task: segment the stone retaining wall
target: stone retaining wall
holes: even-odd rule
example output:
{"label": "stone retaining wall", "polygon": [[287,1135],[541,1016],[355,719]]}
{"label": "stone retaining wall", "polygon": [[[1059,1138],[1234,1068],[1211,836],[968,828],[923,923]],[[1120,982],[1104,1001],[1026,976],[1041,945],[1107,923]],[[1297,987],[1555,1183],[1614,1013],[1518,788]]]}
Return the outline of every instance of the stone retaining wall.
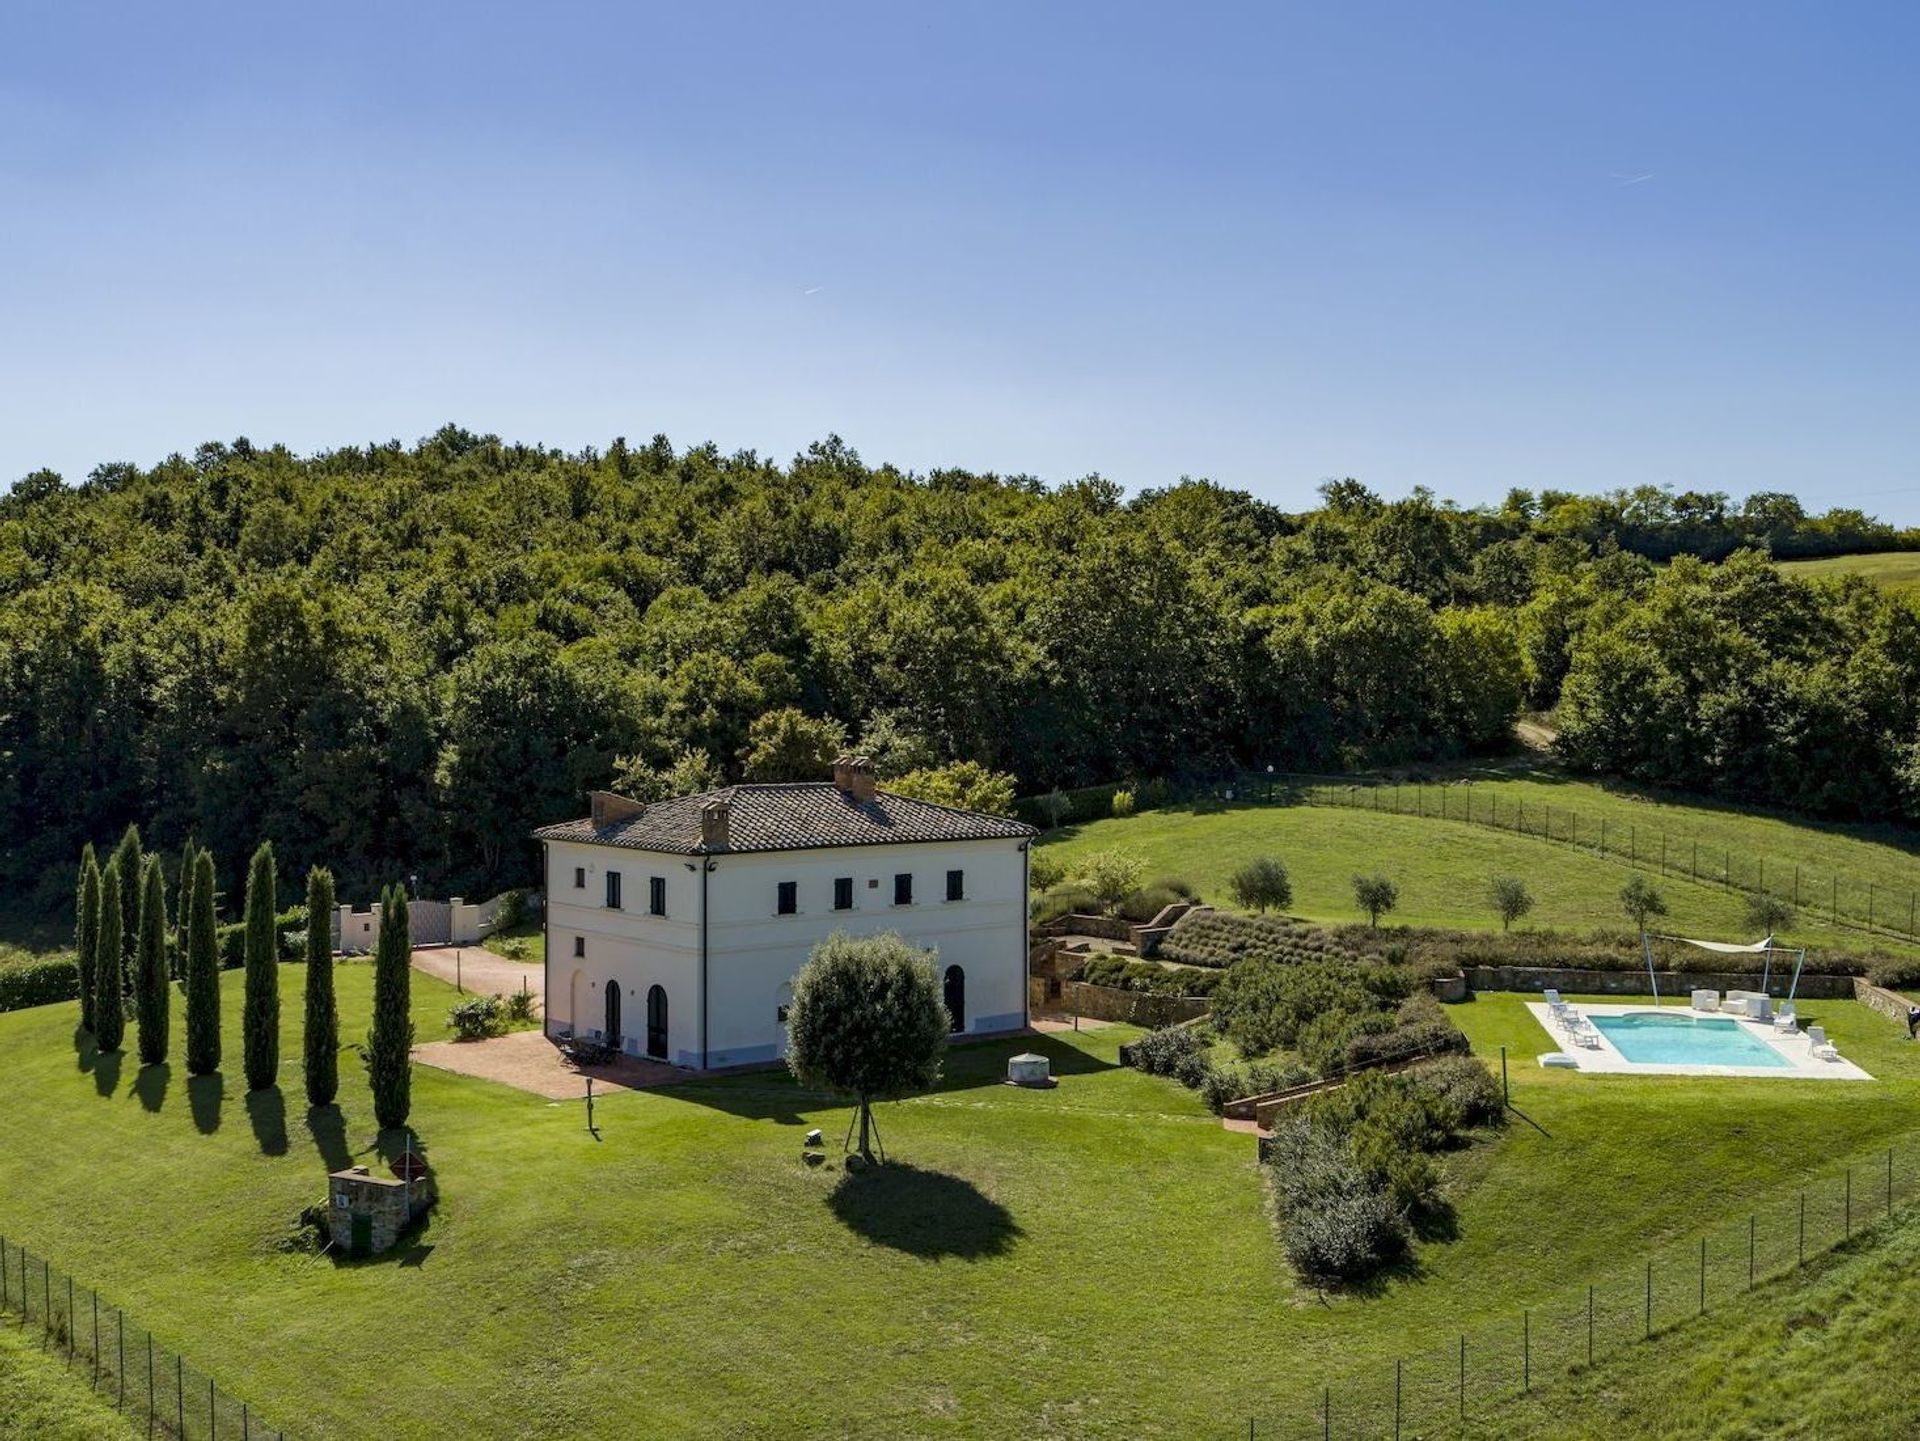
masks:
{"label": "stone retaining wall", "polygon": [[[1551,988],[1570,994],[1651,995],[1647,972],[1553,968],[1476,966],[1466,968],[1467,983],[1473,991],[1538,992]],[[1693,989],[1736,990],[1761,990],[1762,973],[1656,972],[1661,996],[1684,996]],[[1796,994],[1807,999],[1854,999],[1856,977],[1802,973]],[[1768,989],[1782,996],[1793,979],[1790,966],[1773,971]]]}
{"label": "stone retaining wall", "polygon": [[1195,1019],[1208,1013],[1211,1004],[1207,998],[1156,995],[1068,980],[1061,984],[1061,995],[1050,999],[1045,995],[1048,988],[1043,978],[1033,978],[1030,982],[1030,1003],[1035,1010],[1046,1009],[1064,1011],[1086,1018],[1122,1022],[1149,1028],[1175,1024]]}
{"label": "stone retaining wall", "polygon": [[1870,983],[1864,978],[1854,978],[1853,996],[1856,1000],[1897,1021],[1904,1027],[1907,1023],[1908,1009],[1911,1003],[1906,997]]}

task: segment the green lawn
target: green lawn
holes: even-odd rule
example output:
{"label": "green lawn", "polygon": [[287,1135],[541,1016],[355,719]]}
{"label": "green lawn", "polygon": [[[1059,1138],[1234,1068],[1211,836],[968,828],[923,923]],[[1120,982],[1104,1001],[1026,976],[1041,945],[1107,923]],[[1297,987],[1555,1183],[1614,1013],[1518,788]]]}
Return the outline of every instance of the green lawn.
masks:
{"label": "green lawn", "polygon": [[1847,574],[1859,574],[1890,590],[1909,591],[1920,589],[1920,551],[1895,551],[1829,557],[1781,562],[1780,569],[1790,576],[1800,580]]}
{"label": "green lawn", "polygon": [[514,927],[497,930],[486,936],[481,943],[484,948],[507,958],[537,966],[544,963],[545,932],[543,923],[538,917]]}
{"label": "green lawn", "polygon": [[[599,1140],[586,1134],[582,1107],[417,1068],[414,1118],[445,1196],[415,1250],[400,1258],[340,1266],[281,1246],[328,1167],[367,1153],[374,1139],[360,1068],[345,1059],[341,1117],[313,1131],[298,1096],[297,1003],[286,1006],[285,1097],[220,1088],[75,1055],[70,1005],[0,1015],[8,1143],[0,1152],[0,1231],[67,1266],[294,1435],[769,1435],[1242,1435],[1246,1418],[1360,1360],[1383,1364],[1445,1332],[1514,1313],[1547,1286],[1675,1241],[1853,1150],[1871,1150],[1899,1132],[1920,1094],[1920,1053],[1893,1023],[1849,1003],[1806,1008],[1880,1080],[1872,1085],[1580,1077],[1514,1065],[1515,1102],[1533,1120],[1451,1158],[1458,1239],[1421,1245],[1416,1259],[1369,1293],[1319,1298],[1295,1286],[1274,1244],[1250,1138],[1224,1131],[1183,1088],[1114,1066],[1124,1028],[956,1048],[941,1091],[880,1110],[897,1169],[867,1178],[799,1165],[801,1130],[819,1124],[838,1145],[848,1111],[769,1072],[601,1099]],[[1453,1011],[1483,1054],[1530,1057],[1546,1043],[1515,997],[1488,997]],[[1033,1044],[1052,1055],[1063,1084],[1039,1094],[996,1085],[1008,1053]],[[344,1035],[365,1029],[370,968],[340,969]],[[415,1013],[422,1035],[438,1035],[451,989],[416,974]],[[240,975],[227,976],[228,1056],[237,1062]],[[302,968],[285,966],[286,996],[298,997]]]}
{"label": "green lawn", "polygon": [[[1425,787],[1425,816],[1411,812],[1421,794],[1411,785],[1400,788],[1404,813],[1312,805],[1177,807],[1072,827],[1042,845],[1068,862],[1095,849],[1119,845],[1148,857],[1148,876],[1183,875],[1214,903],[1229,904],[1225,883],[1235,868],[1257,854],[1277,854],[1289,868],[1295,891],[1292,913],[1329,923],[1364,919],[1352,900],[1353,875],[1382,869],[1400,885],[1395,923],[1497,929],[1485,895],[1488,879],[1497,872],[1522,876],[1537,899],[1526,925],[1575,929],[1626,926],[1618,901],[1634,848],[1672,908],[1665,925],[1700,935],[1746,938],[1741,874],[1756,879],[1763,860],[1770,889],[1791,892],[1795,865],[1801,867],[1802,908],[1782,937],[1815,947],[1903,949],[1903,943],[1826,921],[1829,876],[1844,874],[1843,906],[1865,910],[1867,884],[1873,883],[1882,917],[1892,910],[1903,928],[1920,873],[1915,834],[1892,828],[1819,826],[1712,805],[1657,799],[1551,777],[1480,780],[1470,787]],[[1526,816],[1534,826],[1553,808],[1555,834],[1563,834],[1572,816],[1589,842],[1598,837],[1600,819],[1608,820],[1608,855],[1460,818],[1471,788],[1474,816]],[[1718,880],[1726,847],[1735,857],[1736,889],[1728,890]],[[1695,840],[1700,841],[1700,880],[1689,878]],[[1660,861],[1660,833],[1669,836],[1665,874]],[[1441,795],[1455,819],[1440,818]]]}
{"label": "green lawn", "polygon": [[69,1368],[57,1347],[36,1327],[22,1330],[14,1317],[0,1311],[0,1441],[131,1441],[145,1430],[132,1426],[111,1404],[91,1392],[87,1367]]}
{"label": "green lawn", "polygon": [[1634,1346],[1571,1379],[1549,1383],[1524,1399],[1492,1410],[1460,1432],[1473,1437],[1610,1438],[1653,1435],[1678,1441],[1728,1441],[1732,1438],[1908,1438],[1920,1431],[1920,1339],[1910,1321],[1920,1302],[1920,1214],[1909,1209],[1892,1222],[1879,1224],[1852,1245],[1812,1260],[1804,1273],[1766,1284],[1736,1307],[1685,1324],[1648,1345]]}

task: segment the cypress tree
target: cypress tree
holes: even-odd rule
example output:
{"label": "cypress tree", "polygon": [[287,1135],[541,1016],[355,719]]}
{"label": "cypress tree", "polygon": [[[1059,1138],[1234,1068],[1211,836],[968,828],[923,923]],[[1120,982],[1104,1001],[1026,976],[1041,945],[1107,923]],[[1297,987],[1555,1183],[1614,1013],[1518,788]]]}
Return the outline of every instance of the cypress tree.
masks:
{"label": "cypress tree", "polygon": [[261,1089],[275,1084],[278,1069],[279,1009],[274,856],[270,842],[262,842],[252,857],[245,898],[244,962],[245,966],[243,1022],[244,1066],[249,1089]]}
{"label": "cypress tree", "polygon": [[94,962],[100,903],[100,874],[93,846],[89,843],[83,848],[76,905],[75,945],[79,979],[82,1027],[90,1032],[94,1029]]}
{"label": "cypress tree", "polygon": [[410,1013],[410,926],[406,889],[395,884],[383,896],[381,922],[375,962],[373,1020],[367,1043],[367,1062],[376,1118],[382,1130],[403,1126],[410,1112],[410,1051],[414,1036]]}
{"label": "cypress tree", "polygon": [[136,967],[136,985],[139,1057],[143,1066],[163,1063],[168,1054],[170,1026],[170,991],[167,970],[167,943],[168,927],[163,870],[158,855],[146,857]]}
{"label": "cypress tree", "polygon": [[197,847],[191,836],[183,846],[180,865],[178,897],[175,914],[175,929],[170,971],[175,980],[185,980],[187,965],[188,931],[193,904],[192,891],[197,871]]}
{"label": "cypress tree", "polygon": [[115,851],[115,859],[119,862],[121,935],[118,955],[122,996],[131,995],[133,988],[134,962],[139,924],[144,855],[138,827],[130,823]]}
{"label": "cypress tree", "polygon": [[339,1033],[333,971],[331,919],[334,908],[334,882],[329,870],[315,866],[309,873],[306,898],[308,921],[306,954],[304,1055],[306,1091],[310,1106],[323,1107],[331,1104],[337,1095]]}
{"label": "cypress tree", "polygon": [[101,875],[99,920],[95,935],[95,986],[94,1033],[99,1051],[109,1053],[120,1049],[124,1032],[124,997],[120,967],[122,887],[119,873],[120,857],[116,854]]}
{"label": "cypress tree", "polygon": [[190,1075],[207,1075],[219,1070],[221,1059],[219,958],[217,948],[212,855],[202,850],[196,855],[191,914],[187,917],[186,1064]]}

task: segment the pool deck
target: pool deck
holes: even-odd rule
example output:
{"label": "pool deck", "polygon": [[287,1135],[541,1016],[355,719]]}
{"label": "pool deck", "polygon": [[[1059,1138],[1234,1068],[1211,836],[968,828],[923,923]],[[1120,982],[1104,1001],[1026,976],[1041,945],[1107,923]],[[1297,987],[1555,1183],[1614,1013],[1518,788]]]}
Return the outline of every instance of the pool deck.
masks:
{"label": "pool deck", "polygon": [[1704,1012],[1676,1004],[1656,1008],[1650,1004],[1575,1004],[1574,1009],[1588,1018],[1640,1014],[1684,1015],[1697,1018],[1731,1020],[1787,1060],[1786,1066],[1746,1066],[1717,1064],[1639,1063],[1629,1061],[1602,1032],[1598,1049],[1577,1045],[1553,1024],[1548,1005],[1531,1001],[1527,1006],[1558,1051],[1575,1059],[1580,1073],[1648,1076],[1653,1075],[1777,1079],[1870,1081],[1874,1077],[1848,1060],[1828,1061],[1812,1056],[1813,1043],[1804,1030],[1791,1035],[1776,1034],[1770,1023],[1751,1021],[1718,1012]]}

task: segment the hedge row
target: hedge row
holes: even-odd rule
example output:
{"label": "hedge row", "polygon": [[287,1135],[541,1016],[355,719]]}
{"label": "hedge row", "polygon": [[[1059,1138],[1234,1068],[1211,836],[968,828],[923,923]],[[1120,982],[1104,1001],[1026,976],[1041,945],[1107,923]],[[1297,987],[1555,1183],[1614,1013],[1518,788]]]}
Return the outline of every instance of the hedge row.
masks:
{"label": "hedge row", "polygon": [[75,999],[79,996],[79,969],[73,957],[49,957],[0,966],[0,1013]]}

